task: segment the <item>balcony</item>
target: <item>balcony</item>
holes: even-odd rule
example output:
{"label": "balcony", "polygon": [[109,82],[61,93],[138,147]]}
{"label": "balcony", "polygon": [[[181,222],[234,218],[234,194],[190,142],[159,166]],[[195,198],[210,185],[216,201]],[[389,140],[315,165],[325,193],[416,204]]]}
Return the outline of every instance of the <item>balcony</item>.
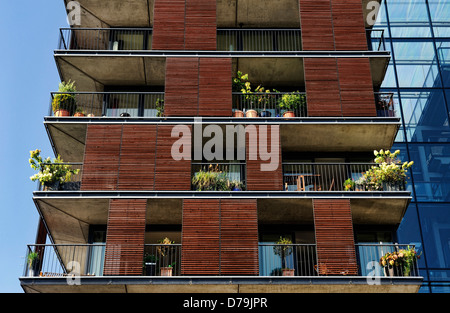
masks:
{"label": "balcony", "polygon": [[98,90],[99,85],[118,85],[126,81],[130,84],[143,86],[150,85],[164,86],[165,73],[165,61],[167,57],[189,56],[194,57],[215,57],[219,56],[232,58],[234,67],[238,64],[241,71],[248,73],[257,81],[263,81],[267,84],[278,86],[289,83],[301,86],[304,80],[303,73],[303,57],[361,56],[369,58],[371,66],[372,78],[376,88],[380,86],[385,74],[390,55],[384,48],[384,39],[383,34],[376,31],[368,30],[368,43],[371,50],[354,52],[342,51],[321,52],[317,51],[302,51],[301,42],[301,30],[297,28],[273,29],[254,29],[218,28],[217,33],[217,49],[213,51],[161,51],[152,49],[152,28],[61,28],[60,33],[60,39],[55,54],[56,61],[62,81],[75,80],[81,91]]}
{"label": "balcony", "polygon": [[[195,277],[182,274],[182,245],[145,244],[143,260],[138,261],[142,266],[142,273],[131,276],[118,276],[113,274],[120,263],[107,263],[108,253],[115,253],[105,244],[97,244],[64,244],[28,245],[25,260],[23,275],[20,279],[22,287],[25,291],[50,291],[54,290],[70,292],[74,289],[88,292],[92,288],[106,292],[140,292],[154,292],[163,288],[168,288],[173,291],[184,292],[204,292],[217,287],[227,291],[238,292],[235,288],[239,287],[239,292],[257,292],[270,291],[275,292],[279,283],[285,284],[288,278],[290,291],[304,291],[311,288],[319,292],[324,290],[342,292],[346,291],[355,292],[359,287],[361,291],[385,292],[390,291],[417,292],[421,282],[417,260],[413,260],[409,267],[401,266],[390,269],[380,266],[380,259],[387,253],[412,248],[412,245],[387,244],[355,244],[359,272],[357,276],[338,275],[328,276],[317,261],[315,244],[298,244],[280,245],[259,243],[259,276],[215,276]],[[33,255],[38,257],[32,261],[28,261]],[[288,267],[290,271],[281,270]]]}

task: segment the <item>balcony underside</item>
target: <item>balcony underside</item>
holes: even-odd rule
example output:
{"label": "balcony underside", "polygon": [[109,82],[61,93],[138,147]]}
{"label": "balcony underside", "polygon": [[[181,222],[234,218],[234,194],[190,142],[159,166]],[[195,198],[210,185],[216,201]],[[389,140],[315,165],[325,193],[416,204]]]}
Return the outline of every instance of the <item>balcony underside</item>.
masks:
{"label": "balcony underside", "polygon": [[[358,118],[292,118],[288,119],[280,118],[228,118],[203,118],[202,122],[206,124],[280,124],[281,145],[283,152],[295,151],[299,152],[304,151],[334,152],[345,151],[352,152],[377,150],[382,148],[389,149],[393,143],[399,127],[399,119],[390,117]],[[160,123],[164,125],[191,124],[195,121],[193,117],[179,118],[131,118],[87,117],[78,118],[68,117],[46,117],[45,126],[56,155],[60,154],[63,160],[67,162],[82,162],[83,160],[87,127],[89,123],[124,124],[155,124]]]}
{"label": "balcony underside", "polygon": [[248,73],[252,80],[256,84],[262,83],[266,86],[276,87],[291,86],[298,88],[305,85],[304,79],[303,58],[308,57],[369,57],[374,89],[378,89],[384,78],[390,57],[389,52],[308,52],[304,51],[294,52],[230,52],[212,51],[206,52],[180,51],[93,51],[59,50],[54,53],[61,80],[66,81],[71,80],[76,82],[78,91],[103,91],[103,86],[110,86],[127,84],[131,86],[165,86],[165,66],[167,57],[231,57],[233,61],[233,72],[239,70],[244,73]]}
{"label": "balcony underside", "polygon": [[[245,27],[300,27],[299,4],[299,0],[284,0],[280,1],[266,0],[217,0],[217,23],[218,27],[239,27],[241,23]],[[92,0],[78,0],[82,8],[82,18],[81,16],[82,27],[99,27],[103,26],[120,27],[153,27],[153,14],[154,0],[137,0],[124,2],[123,0],[96,1]],[[370,0],[362,0],[364,19],[368,28],[366,15],[372,11],[366,7]],[[66,5],[70,0],[65,0]]]}
{"label": "balcony underside", "polygon": [[26,293],[122,293],[325,293],[418,293],[423,277],[403,277],[395,278],[379,277],[379,284],[368,284],[368,277],[343,276],[337,277],[330,276],[326,277],[258,277],[253,276],[235,277],[214,276],[210,277],[127,277],[80,277],[80,285],[69,285],[66,278],[38,277],[20,277],[21,286]]}
{"label": "balcony underside", "polygon": [[258,224],[283,224],[314,225],[312,199],[324,198],[333,199],[349,199],[351,204],[353,223],[361,225],[390,225],[397,226],[403,217],[411,198],[409,192],[197,192],[193,191],[185,192],[128,192],[124,191],[110,192],[85,192],[81,191],[67,192],[55,191],[57,192],[35,192],[34,199],[37,208],[44,220],[54,243],[59,244],[83,244],[88,242],[89,225],[106,225],[109,211],[109,200],[113,198],[143,198],[148,199],[146,221],[146,225],[182,225],[182,199],[203,198],[246,198],[257,199],[258,215]]}

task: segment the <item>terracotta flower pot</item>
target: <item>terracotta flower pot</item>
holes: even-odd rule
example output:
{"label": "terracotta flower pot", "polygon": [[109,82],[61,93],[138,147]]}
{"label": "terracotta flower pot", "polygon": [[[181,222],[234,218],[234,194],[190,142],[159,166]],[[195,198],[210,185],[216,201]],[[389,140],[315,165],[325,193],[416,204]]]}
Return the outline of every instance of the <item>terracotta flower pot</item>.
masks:
{"label": "terracotta flower pot", "polygon": [[70,112],[67,110],[61,109],[59,110],[58,110],[54,112],[54,116],[58,117],[69,116],[70,116]]}
{"label": "terracotta flower pot", "polygon": [[295,269],[294,271],[294,269],[282,269],[283,276],[294,276]]}
{"label": "terracotta flower pot", "polygon": [[287,111],[283,113],[283,117],[295,117],[295,113],[292,111]]}
{"label": "terracotta flower pot", "polygon": [[74,114],[74,117],[83,117],[86,115],[84,113],[78,112]]}
{"label": "terracotta flower pot", "polygon": [[235,110],[233,113],[233,117],[244,117],[244,115],[243,111],[239,110]]}
{"label": "terracotta flower pot", "polygon": [[257,111],[253,110],[247,110],[246,113],[246,117],[257,117],[258,115]]}
{"label": "terracotta flower pot", "polygon": [[172,267],[161,267],[161,276],[172,276]]}

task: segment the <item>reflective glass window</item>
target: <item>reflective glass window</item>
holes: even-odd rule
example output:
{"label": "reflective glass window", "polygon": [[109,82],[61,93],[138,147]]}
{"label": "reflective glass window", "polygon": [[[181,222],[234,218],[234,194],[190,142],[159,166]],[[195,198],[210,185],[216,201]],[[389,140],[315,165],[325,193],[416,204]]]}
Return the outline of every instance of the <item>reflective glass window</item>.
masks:
{"label": "reflective glass window", "polygon": [[432,23],[435,37],[450,37],[450,2],[447,0],[429,0],[428,2],[429,6]]}
{"label": "reflective glass window", "polygon": [[414,91],[402,91],[400,92],[402,104],[402,108],[405,128],[408,141],[429,142],[439,142],[443,138],[448,137],[450,132],[447,110],[445,106],[444,95],[442,90],[423,89],[419,89]]}
{"label": "reflective glass window", "polygon": [[[450,216],[449,212],[450,208],[448,204],[432,204],[422,204],[418,204],[424,242],[426,249],[426,260],[429,268],[441,269],[450,268]],[[440,276],[440,280],[450,279],[449,278],[450,271],[443,271],[436,275],[431,275],[430,276]]]}
{"label": "reflective glass window", "polygon": [[436,45],[437,53],[441,70],[442,79],[443,81],[443,85],[446,87],[450,87],[450,40],[446,40],[448,41],[436,41]]}
{"label": "reflective glass window", "polygon": [[428,16],[428,12],[425,0],[411,0],[407,1],[403,0],[391,0],[387,2],[391,34],[392,37],[399,37],[403,38],[408,37],[430,37],[431,35],[430,25]]}
{"label": "reflective glass window", "polygon": [[440,87],[441,83],[435,53],[434,45],[432,41],[402,40],[393,40],[393,48],[395,55],[395,60],[399,84],[399,87],[412,88]]}
{"label": "reflective glass window", "polygon": [[[450,144],[410,144],[409,150],[411,159],[414,163],[412,170],[412,176],[414,180],[415,194],[417,201],[433,201],[435,202],[450,201]],[[450,207],[448,207],[449,211],[447,213],[450,219]]]}

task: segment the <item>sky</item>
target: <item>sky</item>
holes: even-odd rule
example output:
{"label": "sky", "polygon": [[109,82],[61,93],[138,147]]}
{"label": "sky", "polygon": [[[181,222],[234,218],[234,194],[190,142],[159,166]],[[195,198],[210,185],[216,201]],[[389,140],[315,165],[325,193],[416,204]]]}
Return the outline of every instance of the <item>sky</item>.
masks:
{"label": "sky", "polygon": [[0,247],[0,293],[23,293],[19,280],[23,271],[27,244],[33,244],[35,241],[39,217],[32,196],[38,185],[29,178],[35,173],[28,164],[30,150],[41,149],[43,157],[54,156],[44,125],[44,117],[49,112],[50,92],[57,91],[60,80],[53,55],[59,39],[59,28],[68,26],[63,0],[24,0],[18,1],[0,0],[0,107],[3,118],[0,124],[1,141],[0,146]]}

